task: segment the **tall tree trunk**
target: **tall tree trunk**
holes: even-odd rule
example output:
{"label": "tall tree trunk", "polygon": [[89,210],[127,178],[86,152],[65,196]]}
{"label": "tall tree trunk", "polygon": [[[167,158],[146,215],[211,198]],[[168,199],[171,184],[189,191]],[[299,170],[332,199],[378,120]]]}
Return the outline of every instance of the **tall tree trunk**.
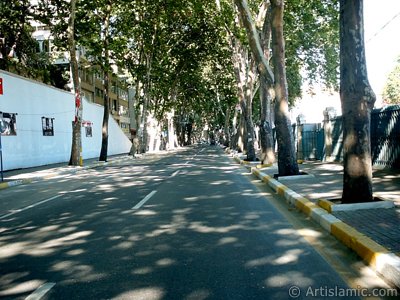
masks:
{"label": "tall tree trunk", "polygon": [[107,161],[108,153],[108,135],[109,113],[110,108],[109,110],[110,105],[109,100],[109,73],[107,70],[104,75],[104,109],[102,127],[102,141],[100,154],[99,161]]}
{"label": "tall tree trunk", "polygon": [[247,88],[246,96],[245,98],[246,102],[242,101],[241,100],[241,105],[243,113],[246,129],[245,141],[246,145],[246,160],[249,161],[254,161],[256,160],[256,156],[254,143],[255,141],[254,124],[252,118],[252,94]]}
{"label": "tall tree trunk", "polygon": [[257,69],[260,76],[260,92],[262,106],[261,123],[261,131],[262,161],[274,162],[274,154],[272,144],[273,141],[272,136],[272,128],[268,122],[268,119],[272,119],[268,115],[268,101],[272,101],[268,96],[269,91],[268,86],[272,86],[274,80],[274,76],[267,60],[261,43],[260,38],[252,17],[246,0],[234,0],[237,7],[243,24],[246,30],[251,50],[256,63]]}
{"label": "tall tree trunk", "polygon": [[230,144],[230,139],[231,141],[230,134],[230,127],[229,129],[230,123],[231,109],[228,107],[226,110],[225,116],[224,131],[224,146],[228,147]]}
{"label": "tall tree trunk", "polygon": [[[273,112],[272,104],[273,102],[271,89],[272,91],[273,86],[268,78],[263,78],[268,74],[260,74],[260,104],[261,109],[260,120],[260,136],[261,152],[260,157],[263,164],[269,164],[275,162],[275,152],[273,138],[272,116]],[[269,62],[270,57],[269,50],[270,52],[271,29],[271,10],[269,5],[264,21],[262,33],[261,38],[261,44],[265,59]]]}
{"label": "tall tree trunk", "polygon": [[275,122],[277,134],[278,152],[278,170],[279,176],[287,176],[299,174],[299,170],[296,157],[293,133],[288,111],[288,95],[285,62],[285,52],[283,30],[283,24],[284,0],[271,0],[271,19],[272,41],[272,48],[275,79]]}
{"label": "tall tree trunk", "polygon": [[232,121],[232,133],[231,135],[229,147],[236,150],[238,149],[238,131],[239,133],[238,117],[239,113],[237,109],[235,109],[234,114]]}
{"label": "tall tree trunk", "polygon": [[108,134],[109,112],[110,105],[109,100],[109,93],[110,67],[109,38],[109,29],[111,13],[111,1],[109,1],[106,7],[105,15],[103,21],[103,27],[104,25],[103,34],[103,43],[104,59],[103,63],[104,79],[104,110],[102,128],[102,141],[100,154],[99,161],[107,161],[108,151]]}
{"label": "tall tree trunk", "polygon": [[270,91],[271,87],[269,85],[265,80],[261,79],[260,82],[260,100],[261,104],[260,129],[260,138],[261,150],[260,159],[263,164],[269,164],[275,162],[275,155],[273,139],[272,116],[272,99]]}
{"label": "tall tree trunk", "polygon": [[70,56],[70,61],[72,78],[75,97],[75,118],[72,125],[73,127],[72,139],[71,154],[69,162],[69,165],[73,165],[75,166],[82,165],[81,146],[81,133],[82,113],[83,109],[82,105],[82,101],[80,93],[80,83],[79,76],[78,63],[76,58],[75,37],[74,39],[75,28],[76,0],[71,0],[70,5],[70,15],[67,32],[68,32],[68,44]]}
{"label": "tall tree trunk", "polygon": [[149,113],[148,110],[150,99],[150,92],[149,94],[150,88],[150,70],[148,65],[148,73],[145,85],[144,94],[143,110],[142,114],[141,127],[143,130],[141,134],[141,153],[145,153],[147,151],[148,141],[148,117]]}
{"label": "tall tree trunk", "polygon": [[363,15],[363,0],[340,0],[340,93],[343,116],[344,162],[343,192],[342,199],[342,203],[353,203],[373,201],[372,184],[372,166],[370,132],[371,112],[376,98],[368,80],[365,55]]}
{"label": "tall tree trunk", "polygon": [[[247,157],[246,160],[251,161],[256,161],[256,156],[254,146],[254,127],[252,119],[252,88],[255,79],[253,75],[249,74],[249,69],[252,69],[249,56],[246,50],[244,50],[237,40],[235,46],[234,63],[234,67],[237,83],[237,88],[240,107],[242,112],[242,116],[245,128],[242,128],[242,130],[239,134],[243,133],[242,138],[243,146],[242,150],[246,152]],[[240,142],[240,134],[239,136],[239,144]]]}
{"label": "tall tree trunk", "polygon": [[250,11],[248,7],[247,0],[235,0],[235,3],[239,11],[240,16],[247,33],[248,38],[250,47],[255,60],[257,65],[257,69],[259,73],[263,75],[265,80],[266,80],[272,85],[274,82],[274,75],[271,69],[265,56],[263,51],[258,32],[252,19]]}

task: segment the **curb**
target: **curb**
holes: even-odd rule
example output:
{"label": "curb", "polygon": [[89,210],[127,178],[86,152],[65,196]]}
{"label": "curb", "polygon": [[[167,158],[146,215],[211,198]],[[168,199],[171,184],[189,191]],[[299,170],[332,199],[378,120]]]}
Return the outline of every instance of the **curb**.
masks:
{"label": "curb", "polygon": [[285,198],[288,203],[301,211],[305,214],[310,217],[322,227],[348,247],[358,254],[365,262],[388,281],[400,289],[400,258],[395,254],[390,252],[389,250],[342,221],[331,214],[332,210],[332,203],[325,201],[320,201],[321,206],[317,205],[306,198],[290,189],[280,182],[256,168],[252,167],[250,172],[257,177],[263,182],[268,184],[277,194]]}
{"label": "curb", "polygon": [[129,158],[131,156],[126,156],[128,157],[124,157],[117,159],[105,162],[100,162],[98,161],[91,165],[83,166],[84,167],[76,166],[75,168],[58,172],[55,174],[49,174],[44,176],[40,176],[24,179],[19,179],[6,182],[1,182],[0,185],[0,190],[6,189],[12,187],[31,183],[33,182],[46,180],[51,178],[65,174],[73,174],[83,170],[92,169],[102,166],[115,164],[125,160]]}

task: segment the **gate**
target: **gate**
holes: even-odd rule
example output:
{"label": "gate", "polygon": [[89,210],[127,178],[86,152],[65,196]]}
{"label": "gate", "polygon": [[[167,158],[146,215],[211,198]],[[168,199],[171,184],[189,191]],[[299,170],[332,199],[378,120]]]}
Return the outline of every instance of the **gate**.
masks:
{"label": "gate", "polygon": [[304,160],[322,160],[324,155],[324,132],[322,127],[321,129],[321,124],[302,124],[300,129],[301,131],[301,137],[298,141],[297,150],[298,148],[298,158]]}

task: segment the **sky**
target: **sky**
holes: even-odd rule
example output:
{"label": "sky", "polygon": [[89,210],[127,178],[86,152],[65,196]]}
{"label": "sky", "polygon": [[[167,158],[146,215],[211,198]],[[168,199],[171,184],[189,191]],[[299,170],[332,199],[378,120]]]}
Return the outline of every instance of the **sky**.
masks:
{"label": "sky", "polygon": [[368,77],[371,85],[378,98],[382,92],[387,76],[393,69],[397,59],[400,55],[400,41],[399,37],[400,29],[400,0],[364,0],[364,18],[365,40],[366,53]]}
{"label": "sky", "polygon": [[[400,0],[364,0],[364,33],[366,52],[367,70],[370,83],[377,97],[375,105],[378,108],[382,106],[382,98],[381,96],[388,74],[394,69],[397,59],[400,55]],[[294,123],[296,118],[299,114],[303,114],[307,123],[321,122],[323,119],[323,110],[327,107],[332,107],[336,109],[338,115],[342,114],[339,94],[331,95],[324,93],[320,93],[312,97],[305,94],[302,99],[298,102],[297,107],[291,111],[291,118]]]}

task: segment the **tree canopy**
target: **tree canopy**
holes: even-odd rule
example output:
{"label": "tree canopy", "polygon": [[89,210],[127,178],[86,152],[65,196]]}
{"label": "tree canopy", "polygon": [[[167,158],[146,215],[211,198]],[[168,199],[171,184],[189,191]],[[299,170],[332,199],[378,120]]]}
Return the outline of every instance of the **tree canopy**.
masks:
{"label": "tree canopy", "polygon": [[397,63],[394,68],[389,74],[383,90],[383,99],[385,103],[390,104],[400,104],[400,56],[397,60]]}

